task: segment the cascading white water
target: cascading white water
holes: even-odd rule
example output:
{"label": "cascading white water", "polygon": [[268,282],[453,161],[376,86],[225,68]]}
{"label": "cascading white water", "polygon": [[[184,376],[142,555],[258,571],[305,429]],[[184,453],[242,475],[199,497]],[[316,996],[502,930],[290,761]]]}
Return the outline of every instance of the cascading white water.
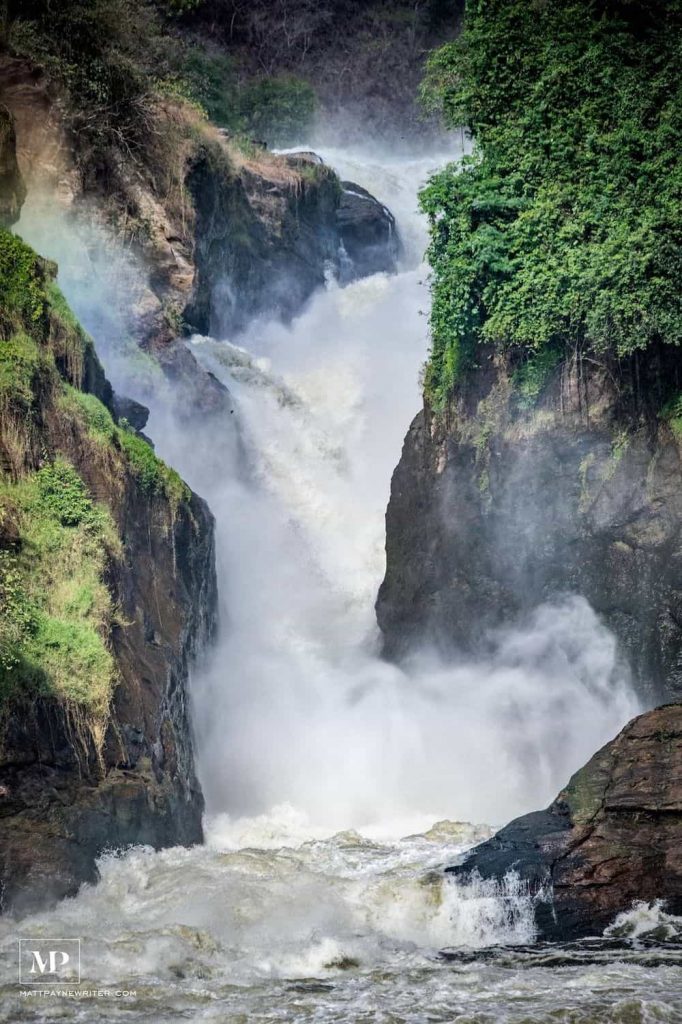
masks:
{"label": "cascading white water", "polygon": [[417,188],[450,154],[391,159],[323,148],[322,155],[346,178],[358,181],[394,210],[405,247],[402,269],[396,276],[380,275],[340,288],[332,282],[289,327],[270,322],[255,323],[240,339],[193,339],[193,351],[230,387],[235,411],[224,424],[178,423],[171,394],[139,387],[140,364],[116,313],[137,287],[124,259],[114,260],[97,231],[84,238],[75,222],[61,221],[58,232],[35,203],[27,203],[19,229],[60,264],[60,282],[84,323],[92,330],[116,387],[153,405],[148,429],[160,451],[208,501],[216,516],[223,626],[219,647],[208,669],[194,674],[193,693],[200,773],[211,813],[252,816],[287,802],[308,818],[311,827],[409,830],[444,817],[497,821],[547,802],[575,769],[639,708],[625,680],[619,677],[613,640],[586,604],[576,599],[538,610],[531,620],[493,639],[488,663],[444,665],[424,650],[405,670],[381,661],[373,603],[384,569],[384,511],[404,432],[419,405],[418,373],[427,353],[428,272],[419,262],[426,243],[425,225],[417,210]]}
{"label": "cascading white water", "polygon": [[[491,830],[455,821],[499,821],[548,801],[570,774],[638,708],[626,680],[619,676],[613,639],[586,603],[576,598],[540,608],[528,620],[493,637],[487,662],[444,664],[424,650],[404,669],[382,662],[372,604],[384,569],[384,510],[403,435],[419,404],[418,375],[427,350],[428,287],[418,259],[426,237],[416,210],[416,188],[439,158],[400,162],[328,152],[328,160],[392,208],[407,244],[405,266],[396,277],[378,276],[342,289],[331,283],[290,327],[260,322],[238,339],[192,339],[193,350],[231,389],[234,411],[224,424],[178,424],[170,397],[157,392],[148,429],[161,453],[207,498],[216,516],[223,622],[218,650],[192,681],[199,768],[208,801],[207,844],[192,850],[138,850],[101,859],[101,881],[51,912],[22,921],[24,934],[82,936],[86,982],[115,989],[135,989],[134,997],[58,1005],[60,1019],[94,1020],[321,1021],[545,1021],[581,1005],[580,1021],[630,1020],[633,1004],[665,1021],[675,976],[622,957],[594,968],[587,987],[579,960],[550,975],[544,964],[525,971],[521,952],[446,966],[435,955],[442,946],[474,948],[532,943],[534,934],[531,899],[512,875],[500,885],[478,881],[462,889],[440,869]],[[49,233],[29,205],[20,228],[45,254],[61,261],[61,287],[95,338],[118,389],[137,395],[130,349],[101,317],[122,302],[115,286],[135,286],[124,267],[118,278],[68,221]],[[0,1002],[11,1005],[16,924],[0,918]],[[21,1019],[53,1021],[56,1006],[24,1002]],[[661,914],[654,908],[638,912],[645,928]]]}
{"label": "cascading white water", "polygon": [[[210,812],[252,816],[288,802],[307,815],[311,824],[337,828],[417,828],[444,817],[498,822],[549,801],[567,778],[639,708],[625,680],[618,676],[614,641],[585,602],[576,598],[539,609],[531,620],[494,638],[488,663],[444,665],[424,650],[405,671],[381,660],[373,604],[384,569],[384,511],[404,432],[419,404],[418,375],[427,350],[428,275],[418,260],[427,239],[416,209],[416,191],[436,159],[383,165],[344,155],[340,169],[392,205],[407,243],[403,270],[395,276],[378,275],[341,289],[332,282],[290,326],[259,322],[237,340],[193,338],[193,351],[231,390],[239,442],[223,447],[221,468],[197,458],[197,438],[175,430],[167,409],[157,412],[149,426],[163,453],[208,500],[217,518],[225,625],[210,669],[195,676],[193,691],[201,777]],[[338,168],[340,154],[323,154]]]}

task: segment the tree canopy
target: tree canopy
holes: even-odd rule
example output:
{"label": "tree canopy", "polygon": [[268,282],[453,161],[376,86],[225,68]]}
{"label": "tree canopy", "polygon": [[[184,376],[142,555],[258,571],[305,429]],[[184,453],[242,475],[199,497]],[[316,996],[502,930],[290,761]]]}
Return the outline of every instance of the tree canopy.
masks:
{"label": "tree canopy", "polygon": [[425,101],[440,108],[449,127],[466,126],[474,138],[473,155],[435,175],[421,196],[431,224],[430,260],[433,268],[432,352],[425,379],[427,398],[442,406],[465,367],[475,364],[477,345],[515,346],[529,354],[571,346],[624,355],[658,342],[678,346],[682,341],[682,173],[678,156],[682,127],[682,0],[468,0],[463,35],[431,56],[424,88]]}

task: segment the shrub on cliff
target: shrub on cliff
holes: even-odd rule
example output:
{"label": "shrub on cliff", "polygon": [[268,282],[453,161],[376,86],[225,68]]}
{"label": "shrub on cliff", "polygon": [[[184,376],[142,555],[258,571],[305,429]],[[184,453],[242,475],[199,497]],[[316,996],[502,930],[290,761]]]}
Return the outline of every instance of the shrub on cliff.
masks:
{"label": "shrub on cliff", "polygon": [[463,36],[432,55],[424,91],[428,103],[440,107],[449,126],[466,125],[475,139],[473,156],[433,177],[421,198],[431,223],[430,259],[433,269],[432,351],[425,379],[427,397],[443,405],[464,367],[475,364],[477,346],[484,342],[535,352],[557,345],[623,355],[655,343],[682,344],[682,310],[679,283],[682,266],[682,172],[677,154],[682,126],[682,0],[571,0],[563,5],[540,0],[469,0]]}
{"label": "shrub on cliff", "polygon": [[106,715],[115,679],[114,661],[106,641],[114,615],[113,601],[103,579],[108,559],[121,547],[109,511],[93,502],[74,466],[60,458],[14,483],[0,479],[0,508],[10,506],[15,512],[18,532],[14,549],[0,553],[0,601],[3,611],[0,633],[0,705],[23,694],[52,695],[74,704],[99,717]]}
{"label": "shrub on cliff", "polygon": [[281,145],[304,140],[313,120],[316,106],[316,94],[311,85],[292,75],[281,75],[256,80],[245,89],[241,99],[241,108],[245,125],[249,133],[264,140],[271,145]]}
{"label": "shrub on cliff", "polygon": [[130,152],[142,147],[152,124],[150,107],[153,79],[168,65],[170,41],[164,37],[161,19],[154,6],[146,0],[61,0],[57,5],[43,0],[9,0],[5,7],[5,34],[13,51],[42,66],[69,91],[75,128],[95,151],[105,145],[116,145]]}

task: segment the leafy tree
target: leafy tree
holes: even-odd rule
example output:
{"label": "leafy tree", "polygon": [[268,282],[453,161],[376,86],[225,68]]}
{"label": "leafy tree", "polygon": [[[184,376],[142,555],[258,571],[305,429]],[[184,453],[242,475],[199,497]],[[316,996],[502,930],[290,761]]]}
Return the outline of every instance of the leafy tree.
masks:
{"label": "leafy tree", "polygon": [[442,406],[465,367],[474,363],[479,344],[515,347],[528,354],[559,345],[622,356],[657,343],[682,344],[682,312],[679,283],[682,270],[682,172],[678,156],[682,122],[682,0],[567,0],[468,0],[463,36],[432,55],[424,88],[426,103],[441,110],[448,126],[467,126],[475,140],[473,155],[434,177],[421,196],[431,224],[430,258],[433,268],[432,352],[426,376],[426,395]]}

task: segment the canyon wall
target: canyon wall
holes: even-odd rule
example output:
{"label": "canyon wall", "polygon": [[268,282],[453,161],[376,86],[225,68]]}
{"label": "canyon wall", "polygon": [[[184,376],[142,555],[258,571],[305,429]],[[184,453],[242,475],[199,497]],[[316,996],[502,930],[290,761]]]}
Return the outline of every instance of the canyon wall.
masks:
{"label": "canyon wall", "polygon": [[[4,228],[0,228],[0,336],[0,605],[0,817],[0,906],[20,912],[75,892],[81,883],[97,878],[95,859],[105,850],[138,842],[161,846],[201,841],[203,802],[195,774],[187,699],[188,666],[215,633],[217,605],[212,517],[205,503],[154,455],[148,441],[119,413],[122,405],[144,423],[143,408],[116,400],[91,343],[74,319],[53,280],[57,270]],[[2,166],[12,168],[13,123],[4,109]],[[6,203],[5,225],[16,219],[18,203]]]}
{"label": "canyon wall", "polygon": [[387,570],[376,607],[389,657],[404,657],[414,644],[432,644],[444,651],[483,651],[488,629],[517,620],[541,602],[565,593],[583,594],[617,636],[643,702],[650,705],[682,696],[682,589],[680,585],[682,507],[680,493],[682,436],[676,416],[661,413],[661,392],[673,389],[681,370],[675,349],[642,354],[627,360],[568,360],[556,365],[532,409],[523,408],[508,358],[486,351],[479,368],[464,381],[446,411],[436,416],[428,404],[411,425],[393,481],[387,516]]}

